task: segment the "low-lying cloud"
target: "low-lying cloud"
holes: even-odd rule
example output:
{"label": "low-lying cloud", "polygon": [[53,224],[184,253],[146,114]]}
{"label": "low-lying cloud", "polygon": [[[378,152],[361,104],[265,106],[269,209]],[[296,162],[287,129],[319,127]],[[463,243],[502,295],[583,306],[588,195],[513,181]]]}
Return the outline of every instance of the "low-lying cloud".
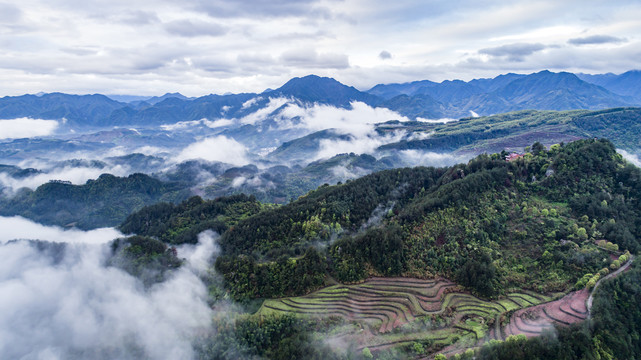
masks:
{"label": "low-lying cloud", "polygon": [[46,136],[52,134],[58,128],[59,124],[57,120],[48,120],[25,118],[0,120],[0,139],[23,138],[27,138],[41,136]]}
{"label": "low-lying cloud", "polygon": [[458,155],[450,153],[440,153],[416,150],[404,150],[399,152],[403,160],[407,165],[414,166],[434,166],[436,167],[449,166],[467,161],[474,156],[468,155]]}
{"label": "low-lying cloud", "polygon": [[354,101],[349,109],[339,108],[329,105],[324,105],[316,104],[310,107],[305,107],[292,103],[282,110],[279,115],[284,118],[300,118],[300,124],[295,125],[306,128],[311,132],[327,129],[334,129],[343,134],[351,134],[359,136],[365,135],[372,132],[375,124],[392,120],[411,121],[406,117],[401,115],[396,112],[386,108],[374,108],[362,102]]}
{"label": "low-lying cloud", "polygon": [[201,159],[209,161],[216,161],[236,165],[244,165],[249,163],[247,149],[244,145],[234,140],[221,135],[207,138],[192,144],[183,149],[180,153],[174,160],[178,162],[195,159]]}
{"label": "low-lying cloud", "polygon": [[314,160],[329,158],[335,155],[343,153],[370,154],[375,152],[377,148],[383,145],[400,141],[404,136],[404,132],[396,132],[389,135],[380,136],[374,132],[371,133],[360,136],[356,136],[349,140],[340,140],[324,139],[319,141],[319,150],[315,156]]}
{"label": "low-lying cloud", "polygon": [[185,121],[178,122],[174,124],[168,124],[160,126],[162,130],[169,131],[183,130],[195,126],[202,125],[214,129],[227,126],[234,124],[234,120],[222,118],[221,119],[213,120],[203,119],[199,120]]}
{"label": "low-lying cloud", "polygon": [[631,153],[625,150],[621,149],[617,149],[617,152],[621,154],[625,160],[629,162],[638,167],[641,167],[641,160],[638,154]]}
{"label": "low-lying cloud", "polygon": [[130,174],[132,170],[124,166],[117,165],[105,168],[65,166],[60,168],[53,167],[43,172],[22,178],[15,178],[4,173],[0,173],[0,188],[4,188],[4,195],[11,195],[21,188],[29,188],[33,190],[39,186],[53,180],[69,181],[73,184],[85,184],[88,180],[98,178],[101,174],[108,173],[117,176],[124,176]]}
{"label": "low-lying cloud", "polygon": [[[206,336],[210,330],[213,311],[207,304],[207,288],[188,264],[173,272],[166,281],[145,289],[140,280],[117,268],[104,266],[110,254],[109,245],[68,244],[55,256],[26,240],[0,245],[0,309],[0,359],[194,359],[193,341],[200,336]],[[214,243],[212,242],[196,246],[187,260],[203,259]],[[193,267],[201,268],[202,264],[196,262]],[[96,241],[86,239],[90,244]]]}
{"label": "low-lying cloud", "polygon": [[196,245],[190,244],[185,244],[177,247],[178,257],[186,259],[188,267],[197,274],[204,274],[207,270],[212,261],[213,258],[219,255],[221,250],[217,242],[219,235],[211,230],[206,230],[198,235],[198,242]]}
{"label": "low-lying cloud", "polygon": [[0,244],[9,241],[18,239],[37,240],[43,240],[53,242],[90,244],[102,244],[124,235],[114,228],[101,228],[88,231],[84,231],[76,229],[66,229],[56,226],[48,226],[37,223],[19,216],[9,217],[4,217],[0,216]]}

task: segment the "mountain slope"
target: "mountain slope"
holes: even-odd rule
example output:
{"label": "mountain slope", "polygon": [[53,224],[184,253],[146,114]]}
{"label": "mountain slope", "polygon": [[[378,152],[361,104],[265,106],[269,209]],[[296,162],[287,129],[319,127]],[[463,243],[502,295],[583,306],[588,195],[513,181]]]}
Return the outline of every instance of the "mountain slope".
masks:
{"label": "mountain slope", "polygon": [[600,75],[578,74],[576,75],[583,80],[603,87],[616,94],[632,97],[637,102],[641,101],[641,70],[633,70],[617,75],[611,73]]}
{"label": "mountain slope", "polygon": [[641,103],[637,89],[640,81],[640,71],[631,71],[615,77],[607,75],[601,77],[581,75],[586,80],[602,83],[604,87],[589,83],[570,73],[555,73],[544,71],[529,75],[505,74],[492,79],[478,79],[467,82],[459,80],[449,80],[438,83],[426,80],[402,84],[378,84],[365,93],[330,78],[311,75],[290,80],[278,89],[256,94],[209,95],[193,99],[175,93],[149,99],[143,102],[121,103],[102,95],[71,95],[55,93],[40,96],[30,95],[0,98],[0,118],[7,119],[26,117],[60,120],[67,119],[70,125],[77,127],[140,126],[155,126],[183,121],[226,119],[241,119],[249,115],[256,117],[255,122],[270,119],[270,114],[283,105],[283,98],[300,105],[319,104],[348,109],[353,101],[362,102],[372,106],[386,107],[412,118],[459,118],[474,114],[487,115],[525,109],[556,110],[587,109],[599,109]]}
{"label": "mountain slope", "polygon": [[356,101],[363,102],[370,105],[374,105],[380,102],[379,98],[373,95],[359,91],[353,87],[344,85],[337,81],[331,78],[309,75],[301,78],[293,78],[281,87],[266,94],[272,97],[284,96],[285,97],[292,97],[307,102],[326,104],[338,107],[348,107],[352,101]]}
{"label": "mountain slope", "polygon": [[[488,115],[526,109],[547,110],[598,109],[629,105],[633,100],[629,97],[624,97],[602,87],[584,81],[575,75],[566,72],[556,73],[543,71],[529,75],[507,74],[491,79],[476,79],[469,82],[464,82],[459,80],[436,83],[428,81],[421,81],[402,84],[378,85],[368,91],[373,94],[379,94],[389,99],[381,105],[398,111],[402,114],[411,117],[425,117],[416,114],[428,114],[454,118],[468,116],[473,112],[482,115]],[[435,111],[436,103],[417,96],[428,96],[440,105],[439,111]],[[633,83],[635,78],[632,73],[626,81]],[[400,96],[393,100],[392,96]]]}
{"label": "mountain slope", "polygon": [[[528,110],[477,118],[467,118],[424,129],[418,128],[414,129],[419,139],[414,139],[410,136],[406,140],[381,146],[378,150],[423,150],[437,152],[455,152],[478,154],[484,152],[498,152],[502,150],[519,151],[537,140],[548,146],[556,143],[573,141],[582,138],[605,137],[611,139],[617,147],[630,151],[636,151],[641,148],[639,137],[641,133],[641,108],[616,108],[607,110],[592,111],[578,110],[557,112]],[[429,136],[423,136],[427,131]]]}
{"label": "mountain slope", "polygon": [[[547,150],[539,143],[534,144],[530,153],[516,161],[505,161],[503,154],[481,155],[468,163],[445,168],[408,168],[382,171],[337,186],[323,186],[286,205],[263,211],[239,222],[223,234],[220,243],[224,254],[215,264],[224,277],[234,298],[277,297],[303,294],[325,283],[317,280],[329,275],[342,282],[355,282],[371,276],[445,277],[456,280],[483,296],[495,296],[516,288],[548,293],[570,289],[587,273],[593,273],[603,267],[603,255],[593,240],[605,239],[619,245],[619,249],[640,250],[641,244],[633,234],[641,228],[641,170],[624,162],[609,141],[591,139],[555,146]],[[275,271],[286,271],[307,273],[314,280],[306,283],[304,276],[278,280],[287,281],[288,286],[272,281]],[[469,272],[460,269],[477,269],[480,277],[468,279]],[[309,250],[310,246],[320,246],[320,250]]]}
{"label": "mountain slope", "polygon": [[493,93],[507,100],[513,105],[511,110],[532,109],[559,110],[576,109],[599,109],[627,105],[625,99],[602,88],[582,81],[576,75],[564,72],[554,73],[547,71],[542,71],[513,81]]}
{"label": "mountain slope", "polygon": [[26,95],[14,97],[5,97],[0,99],[0,119],[9,119],[26,117],[44,119],[49,119],[60,120],[64,118],[76,125],[96,126],[107,121],[113,112],[126,106],[126,104],[115,101],[103,95],[71,95],[59,93],[50,93],[40,96],[30,95]]}

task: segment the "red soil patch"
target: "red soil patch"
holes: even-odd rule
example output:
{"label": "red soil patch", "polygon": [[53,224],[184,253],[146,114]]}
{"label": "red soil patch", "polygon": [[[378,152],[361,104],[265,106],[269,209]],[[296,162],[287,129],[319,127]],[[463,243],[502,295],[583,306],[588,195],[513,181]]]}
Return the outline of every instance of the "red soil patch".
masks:
{"label": "red soil patch", "polygon": [[554,324],[567,325],[585,320],[587,316],[587,311],[585,303],[589,295],[588,290],[584,289],[570,293],[558,300],[519,310],[512,315],[510,322],[503,331],[505,337],[517,334],[523,334],[529,337],[541,335],[539,334]]}

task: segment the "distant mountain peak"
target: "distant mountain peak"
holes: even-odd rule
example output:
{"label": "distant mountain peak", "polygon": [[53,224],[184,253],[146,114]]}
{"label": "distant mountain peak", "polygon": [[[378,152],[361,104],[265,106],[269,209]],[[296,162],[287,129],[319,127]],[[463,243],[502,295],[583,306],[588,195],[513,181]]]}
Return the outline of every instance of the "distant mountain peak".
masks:
{"label": "distant mountain peak", "polygon": [[290,96],[306,102],[322,103],[342,107],[349,106],[350,102],[357,101],[364,102],[368,104],[375,104],[381,102],[376,96],[362,92],[353,87],[345,85],[332,78],[326,77],[321,77],[313,74],[302,77],[296,77],[291,79],[281,87],[268,93],[271,95]]}

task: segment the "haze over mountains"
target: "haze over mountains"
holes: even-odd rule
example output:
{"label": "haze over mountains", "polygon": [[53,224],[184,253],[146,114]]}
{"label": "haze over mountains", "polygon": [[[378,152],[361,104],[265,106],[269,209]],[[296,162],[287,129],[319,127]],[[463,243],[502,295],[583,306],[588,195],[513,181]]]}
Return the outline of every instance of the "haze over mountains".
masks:
{"label": "haze over mountains", "polygon": [[[507,74],[491,79],[477,79],[467,82],[456,80],[437,83],[426,80],[400,84],[380,84],[366,91],[361,91],[329,78],[323,78],[312,75],[301,78],[293,78],[277,90],[268,90],[260,94],[251,93],[220,95],[209,95],[193,99],[177,93],[152,98],[107,96],[99,95],[72,95],[57,93],[0,98],[0,119],[10,119],[27,117],[38,119],[66,120],[72,125],[79,127],[99,127],[132,125],[145,126],[175,123],[181,121],[226,118],[241,118],[260,109],[267,115],[281,109],[272,102],[273,108],[267,107],[271,99],[295,99],[300,102],[322,104],[345,108],[356,101],[375,107],[387,108],[411,119],[422,118],[426,119],[457,118],[475,115],[489,115],[511,111],[527,109],[547,110],[600,109],[641,104],[641,97],[637,90],[641,82],[641,72],[634,70],[618,75],[611,74],[599,75],[573,74],[565,72],[555,73],[544,71],[527,75]],[[123,102],[114,99],[134,101]]]}
{"label": "haze over mountains", "polygon": [[[641,109],[629,107],[641,103],[633,94],[641,72],[633,71],[619,75],[579,75],[544,71],[528,75],[506,74],[492,79],[434,82],[425,80],[401,84],[378,85],[364,92],[335,80],[312,75],[291,79],[278,89],[255,93],[209,95],[193,99],[174,93],[152,98],[130,97],[117,101],[105,95],[72,95],[57,93],[0,98],[0,116],[3,126],[13,123],[17,131],[0,133],[0,189],[5,197],[3,214],[25,216],[45,223],[86,227],[114,225],[132,210],[165,196],[167,200],[177,201],[194,194],[212,198],[242,192],[255,195],[260,201],[285,203],[325,183],[334,184],[385,169],[408,166],[446,166],[465,161],[483,152],[520,151],[537,140],[546,145],[595,137],[606,137],[632,161],[638,161]],[[97,198],[89,206],[86,194],[93,194],[94,188],[125,186],[138,182],[143,184],[120,211],[112,212],[110,199]],[[100,203],[105,216],[86,217],[94,203]],[[50,198],[50,189],[80,186],[61,192],[62,198]],[[41,217],[42,209],[59,206],[54,216]],[[126,178],[133,173],[144,173],[151,177]],[[48,184],[50,180],[74,183]],[[148,189],[162,189],[154,194]]]}

